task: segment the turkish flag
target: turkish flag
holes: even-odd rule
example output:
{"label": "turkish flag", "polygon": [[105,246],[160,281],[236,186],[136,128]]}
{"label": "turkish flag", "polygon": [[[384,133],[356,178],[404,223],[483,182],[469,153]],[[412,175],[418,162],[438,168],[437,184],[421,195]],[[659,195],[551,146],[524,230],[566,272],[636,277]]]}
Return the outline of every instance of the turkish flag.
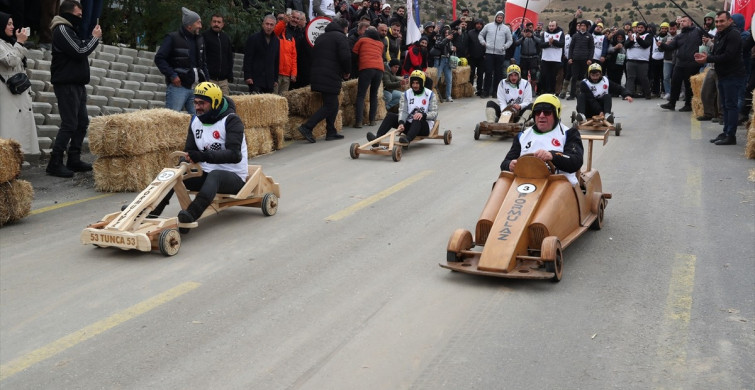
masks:
{"label": "turkish flag", "polygon": [[745,30],[749,29],[751,25],[751,21],[755,10],[755,0],[734,0],[731,5],[730,13],[733,14],[737,13],[742,14],[745,18]]}

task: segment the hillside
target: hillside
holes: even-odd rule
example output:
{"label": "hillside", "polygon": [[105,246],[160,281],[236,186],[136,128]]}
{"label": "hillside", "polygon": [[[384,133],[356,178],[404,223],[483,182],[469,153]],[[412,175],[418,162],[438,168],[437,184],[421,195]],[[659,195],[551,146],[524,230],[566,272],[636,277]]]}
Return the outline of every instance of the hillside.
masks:
{"label": "hillside", "polygon": [[[643,20],[630,1],[578,0],[553,0],[540,16],[540,21],[555,20],[562,26],[566,26],[580,5],[583,10],[583,18],[592,19],[601,16],[608,25],[619,25],[628,20]],[[639,0],[638,4],[642,14],[648,22],[658,23],[670,20],[683,13],[669,1],[660,0],[656,2],[645,0]],[[503,2],[491,0],[457,0],[458,9],[464,6],[468,6],[474,18],[480,17],[485,20],[491,19],[497,10],[503,10]],[[722,2],[710,0],[674,0],[699,23],[703,23],[703,15],[708,12],[721,10]],[[422,21],[438,19],[444,16],[450,21],[452,13],[450,0],[420,0],[422,9]]]}

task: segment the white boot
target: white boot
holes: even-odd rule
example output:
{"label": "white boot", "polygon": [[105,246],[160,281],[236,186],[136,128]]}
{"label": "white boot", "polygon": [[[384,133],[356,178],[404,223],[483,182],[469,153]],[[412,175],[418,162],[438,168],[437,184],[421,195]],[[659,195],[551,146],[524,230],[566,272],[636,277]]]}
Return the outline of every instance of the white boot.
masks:
{"label": "white boot", "polygon": [[486,121],[489,123],[496,123],[497,121],[496,113],[494,108],[492,107],[486,107],[486,112],[485,110],[486,116]]}

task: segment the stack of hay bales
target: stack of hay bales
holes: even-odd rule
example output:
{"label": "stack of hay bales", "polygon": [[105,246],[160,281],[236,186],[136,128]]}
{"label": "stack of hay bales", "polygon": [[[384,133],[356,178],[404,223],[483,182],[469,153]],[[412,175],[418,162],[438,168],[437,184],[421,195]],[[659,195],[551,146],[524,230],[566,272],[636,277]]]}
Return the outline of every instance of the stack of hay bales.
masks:
{"label": "stack of hay bales", "polygon": [[288,100],[284,97],[272,94],[256,94],[252,95],[241,95],[229,97],[236,103],[236,112],[244,124],[248,156],[249,158],[270,153],[275,150],[281,149],[284,145],[284,136],[288,122],[289,108]]}
{"label": "stack of hay bales", "polygon": [[694,76],[690,77],[690,82],[693,94],[692,102],[693,116],[695,117],[704,116],[704,110],[701,98],[702,85],[709,68],[705,68],[704,71]]}
{"label": "stack of hay bales", "polygon": [[18,179],[23,161],[23,155],[21,151],[20,144],[14,140],[0,139],[0,182],[0,227],[10,222],[16,221],[28,216],[31,210],[31,206],[34,192],[31,184],[27,181]]}
{"label": "stack of hay bales", "polygon": [[746,145],[745,150],[745,157],[749,159],[755,159],[755,105],[750,114],[749,124],[748,128]]}
{"label": "stack of hay bales", "polygon": [[[284,138],[288,140],[304,140],[304,137],[298,132],[298,128],[312,116],[317,111],[323,106],[322,95],[318,92],[313,92],[308,85],[307,87],[291,90],[283,93],[283,95],[288,101],[288,107],[287,122],[284,128]],[[324,137],[326,133],[325,122],[323,119],[313,130],[313,134],[315,138]],[[339,133],[343,126],[343,113],[340,109],[337,117],[334,124]],[[339,96],[339,107],[343,108],[344,93]]]}
{"label": "stack of hay bales", "polygon": [[[452,70],[452,88],[451,90],[452,98],[457,99],[474,96],[475,91],[473,85],[469,83],[469,79],[471,72],[471,68],[468,66],[456,66],[458,67]],[[442,93],[445,99],[445,78],[442,82],[438,83],[436,89]]]}
{"label": "stack of hay bales", "polygon": [[98,156],[93,165],[94,169],[95,189],[104,192],[142,191],[164,167],[173,165],[176,161],[170,161],[169,153],[184,149],[191,115],[167,109],[152,109],[129,113],[96,117],[91,120],[88,134],[91,152]]}
{"label": "stack of hay bales", "polygon": [[[341,109],[342,123],[343,126],[354,126],[356,123],[356,109],[358,86],[358,79],[353,79],[342,83],[341,97],[341,101],[339,105]],[[387,111],[385,107],[385,102],[383,98],[383,87],[381,82],[377,92],[378,100],[378,106],[375,119],[377,121],[385,118]],[[364,103],[363,125],[369,123],[370,92],[368,88]]]}

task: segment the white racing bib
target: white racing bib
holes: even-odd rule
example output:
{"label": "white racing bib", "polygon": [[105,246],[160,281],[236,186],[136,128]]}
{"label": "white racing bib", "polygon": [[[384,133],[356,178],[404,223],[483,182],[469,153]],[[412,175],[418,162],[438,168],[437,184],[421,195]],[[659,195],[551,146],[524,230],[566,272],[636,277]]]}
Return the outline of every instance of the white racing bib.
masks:
{"label": "white racing bib", "polygon": [[[225,122],[229,116],[224,117],[223,119],[213,124],[204,124],[194,115],[191,124],[191,129],[196,145],[200,151],[211,151],[226,150],[226,131]],[[237,163],[213,164],[205,162],[199,163],[203,171],[208,172],[215,170],[223,170],[232,172],[237,174],[245,182],[248,174],[248,161],[246,140],[244,136],[241,147],[242,159]]]}

